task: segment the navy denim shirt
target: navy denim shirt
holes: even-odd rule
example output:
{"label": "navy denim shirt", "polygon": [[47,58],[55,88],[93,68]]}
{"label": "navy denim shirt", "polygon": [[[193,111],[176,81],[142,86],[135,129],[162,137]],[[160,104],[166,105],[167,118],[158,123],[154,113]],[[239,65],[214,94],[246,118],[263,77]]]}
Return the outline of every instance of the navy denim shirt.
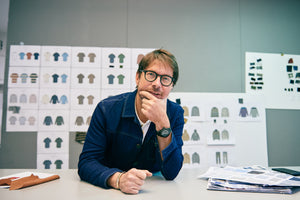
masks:
{"label": "navy denim shirt", "polygon": [[78,168],[78,173],[81,179],[98,186],[105,188],[110,188],[107,184],[107,180],[110,176],[119,171],[126,171],[132,168],[142,169],[146,169],[152,172],[156,172],[161,171],[162,175],[168,180],[173,180],[178,174],[183,164],[182,147],[183,143],[182,139],[183,125],[184,127],[183,109],[177,104],[168,100],[167,103],[167,114],[169,118],[172,131],[172,141],[162,152],[163,158],[163,162],[161,158],[155,128],[155,124],[151,122],[149,129],[143,142],[142,143],[143,133],[141,127],[135,112],[135,98],[137,91],[135,91],[108,98],[100,102],[95,109],[86,137],[82,152],[79,159]]}

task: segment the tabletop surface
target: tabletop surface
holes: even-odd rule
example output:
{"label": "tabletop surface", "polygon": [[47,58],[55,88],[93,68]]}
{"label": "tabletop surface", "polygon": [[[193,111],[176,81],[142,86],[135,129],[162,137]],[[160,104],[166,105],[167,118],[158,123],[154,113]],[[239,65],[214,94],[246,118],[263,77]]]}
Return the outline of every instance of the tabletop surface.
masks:
{"label": "tabletop surface", "polygon": [[61,177],[59,179],[38,185],[17,190],[11,190],[0,188],[0,196],[3,200],[7,199],[12,200],[18,199],[27,200],[32,200],[39,199],[46,200],[73,199],[71,200],[82,199],[86,200],[95,199],[111,199],[109,200],[119,199],[158,200],[164,199],[181,200],[205,199],[214,200],[230,200],[236,199],[241,200],[251,200],[255,199],[264,200],[286,200],[291,199],[296,200],[300,200],[300,191],[291,195],[285,194],[256,193],[240,192],[214,191],[207,190],[207,180],[199,179],[198,176],[206,171],[203,169],[194,168],[190,169],[182,169],[174,181],[166,181],[163,177],[158,175],[147,178],[139,194],[135,195],[130,195],[124,194],[118,190],[112,189],[103,189],[80,180],[76,169],[47,171],[43,170],[13,169],[0,169],[0,177],[7,176],[13,174],[27,171],[51,173],[57,174]]}

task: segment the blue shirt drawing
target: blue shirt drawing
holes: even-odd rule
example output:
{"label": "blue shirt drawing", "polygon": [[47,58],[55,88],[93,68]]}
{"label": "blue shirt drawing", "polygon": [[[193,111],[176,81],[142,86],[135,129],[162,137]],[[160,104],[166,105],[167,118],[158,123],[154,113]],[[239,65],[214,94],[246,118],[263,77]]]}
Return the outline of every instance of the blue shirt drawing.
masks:
{"label": "blue shirt drawing", "polygon": [[20,59],[23,60],[25,56],[25,54],[26,53],[22,52],[20,54],[19,52]]}
{"label": "blue shirt drawing", "polygon": [[62,95],[60,99],[62,105],[63,104],[67,104],[68,102],[67,96],[66,95]]}
{"label": "blue shirt drawing", "polygon": [[52,55],[54,56],[54,61],[58,61],[58,59],[60,55],[60,54],[56,52]]}
{"label": "blue shirt drawing", "polygon": [[62,83],[66,83],[67,81],[67,77],[69,77],[65,74],[63,74],[61,75]]}
{"label": "blue shirt drawing", "polygon": [[67,54],[66,52],[62,54],[63,60],[65,62],[66,62],[68,57],[68,52]]}

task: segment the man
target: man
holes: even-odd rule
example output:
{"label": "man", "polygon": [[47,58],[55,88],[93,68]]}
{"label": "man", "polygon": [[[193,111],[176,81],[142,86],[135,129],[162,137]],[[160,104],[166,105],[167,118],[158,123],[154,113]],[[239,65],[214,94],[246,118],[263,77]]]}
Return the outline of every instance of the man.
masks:
{"label": "man", "polygon": [[176,83],[178,78],[178,66],[175,57],[166,50],[160,49],[147,54],[141,61],[138,69],[136,73],[136,81],[137,89],[133,92],[125,93],[105,99],[98,104],[93,114],[82,152],[79,159],[78,169],[78,173],[81,179],[104,188],[111,188],[120,189],[123,193],[137,194],[141,188],[146,177],[152,176],[152,173],[160,171],[163,176],[168,180],[173,180],[178,174],[182,166],[183,161],[182,150],[182,135],[184,123],[183,110],[179,105],[166,99]]}

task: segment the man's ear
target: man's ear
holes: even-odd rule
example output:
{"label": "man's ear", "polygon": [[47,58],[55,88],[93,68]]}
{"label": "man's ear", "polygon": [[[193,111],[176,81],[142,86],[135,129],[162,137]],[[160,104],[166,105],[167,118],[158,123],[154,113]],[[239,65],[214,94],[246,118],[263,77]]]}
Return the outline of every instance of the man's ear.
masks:
{"label": "man's ear", "polygon": [[136,82],[136,86],[138,86],[139,81],[140,77],[140,73],[138,72],[136,72],[136,76],[135,80]]}

